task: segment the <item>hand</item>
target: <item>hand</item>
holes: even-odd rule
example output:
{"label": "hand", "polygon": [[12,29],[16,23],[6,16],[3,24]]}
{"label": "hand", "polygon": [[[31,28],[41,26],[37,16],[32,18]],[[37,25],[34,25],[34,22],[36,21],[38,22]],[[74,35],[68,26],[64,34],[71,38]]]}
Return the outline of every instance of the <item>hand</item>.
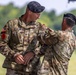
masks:
{"label": "hand", "polygon": [[20,55],[15,56],[15,61],[19,64],[24,64],[24,57],[23,56],[19,54]]}
{"label": "hand", "polygon": [[33,52],[29,52],[25,54],[24,57],[24,65],[27,65],[30,61],[30,60],[34,58],[34,53]]}
{"label": "hand", "polygon": [[45,24],[42,24],[42,29],[44,29],[44,30],[48,28]]}

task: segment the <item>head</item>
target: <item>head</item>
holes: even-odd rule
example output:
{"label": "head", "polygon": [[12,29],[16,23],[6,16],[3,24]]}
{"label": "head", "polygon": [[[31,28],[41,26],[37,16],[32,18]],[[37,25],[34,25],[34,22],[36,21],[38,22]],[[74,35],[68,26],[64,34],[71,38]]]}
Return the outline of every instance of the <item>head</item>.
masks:
{"label": "head", "polygon": [[39,3],[35,1],[31,1],[31,2],[27,4],[26,14],[25,12],[24,16],[28,16],[26,17],[30,19],[30,21],[34,21],[38,19],[39,18],[41,13],[45,8],[44,6],[43,6]]}
{"label": "head", "polygon": [[62,30],[65,30],[69,28],[72,29],[72,28],[76,23],[76,16],[74,16],[74,15],[70,13],[66,13],[65,15],[64,13],[62,25]]}

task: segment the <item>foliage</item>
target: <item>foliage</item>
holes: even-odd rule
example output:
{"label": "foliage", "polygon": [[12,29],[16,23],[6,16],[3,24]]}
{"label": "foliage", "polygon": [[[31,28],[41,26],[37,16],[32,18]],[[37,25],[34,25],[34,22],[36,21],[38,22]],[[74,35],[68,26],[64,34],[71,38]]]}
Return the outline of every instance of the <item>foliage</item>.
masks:
{"label": "foliage", "polygon": [[[11,19],[20,17],[21,15],[25,13],[26,5],[20,8],[15,6],[14,5],[13,3],[9,3],[9,4],[4,6],[0,6],[0,32],[3,26],[4,26],[7,21]],[[60,30],[61,29],[61,25],[63,16],[64,13],[60,15],[58,15],[57,17],[56,12],[55,10],[52,10],[48,12],[46,11],[44,11],[41,15],[40,19],[38,21],[42,23],[43,24],[47,25],[47,26],[56,30]],[[72,11],[68,11],[74,14],[76,14],[76,10],[70,10]],[[74,28],[75,31],[76,28]],[[76,35],[76,31],[75,32]],[[66,13],[66,12],[65,11],[65,13]]]}
{"label": "foliage", "polygon": [[20,9],[16,7],[12,4],[14,3],[11,3],[5,6],[0,6],[0,29],[2,29],[2,28],[8,20],[13,19],[15,16],[16,18],[19,10]]}

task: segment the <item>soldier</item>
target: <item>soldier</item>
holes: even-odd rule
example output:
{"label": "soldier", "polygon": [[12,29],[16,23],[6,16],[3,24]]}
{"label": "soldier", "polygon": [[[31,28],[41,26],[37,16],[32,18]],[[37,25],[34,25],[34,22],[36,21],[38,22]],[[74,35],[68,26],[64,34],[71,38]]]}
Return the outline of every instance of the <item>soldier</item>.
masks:
{"label": "soldier", "polygon": [[[38,42],[36,36],[37,36],[37,32],[40,30],[41,26],[41,24],[35,21],[38,19],[39,19],[41,13],[45,8],[45,7],[41,5],[37,2],[35,1],[31,1],[31,2],[27,4],[27,6],[26,13],[19,18],[17,19],[9,20],[3,28],[3,29],[0,34],[0,53],[4,55],[5,57],[4,63],[3,64],[3,68],[6,68],[7,70],[6,75],[36,75],[36,73],[34,72],[32,72],[32,66],[33,65],[29,64],[32,60],[36,54],[38,54],[39,51],[41,47],[41,44],[39,44],[39,40]],[[37,62],[39,62],[34,59],[36,62],[36,66],[37,64]],[[33,69],[33,71],[35,70],[36,72],[36,69]],[[32,63],[34,63],[33,61]]]}
{"label": "soldier", "polygon": [[[73,31],[72,29],[74,25],[75,27],[76,22],[76,18],[73,14],[69,13],[65,14],[64,15],[62,25],[62,31],[58,30],[59,31],[55,31],[51,29],[47,29],[46,33],[42,34],[44,35],[39,34],[38,36],[38,40],[43,44],[44,44],[48,45],[47,50],[46,50],[42,50],[46,52],[45,53],[43,61],[41,64],[40,66],[39,64],[40,67],[38,71],[38,75],[67,75],[68,66],[70,58],[72,54],[76,47],[76,41],[74,33],[73,35]],[[45,49],[45,45],[44,48]]]}

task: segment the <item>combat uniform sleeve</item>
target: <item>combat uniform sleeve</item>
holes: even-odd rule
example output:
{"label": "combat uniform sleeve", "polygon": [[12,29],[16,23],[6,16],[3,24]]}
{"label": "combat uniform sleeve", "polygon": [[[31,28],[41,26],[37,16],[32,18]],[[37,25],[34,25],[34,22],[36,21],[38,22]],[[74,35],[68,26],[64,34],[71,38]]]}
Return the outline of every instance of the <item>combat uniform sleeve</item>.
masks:
{"label": "combat uniform sleeve", "polygon": [[38,35],[38,40],[43,44],[51,45],[52,44],[56,44],[58,41],[58,36],[57,38],[58,34],[57,36],[57,31],[55,31],[51,29],[50,30],[47,26],[47,28],[42,28],[45,30],[40,31]]}
{"label": "combat uniform sleeve", "polygon": [[74,47],[76,51],[76,35],[75,37],[75,42],[74,40],[75,44]]}
{"label": "combat uniform sleeve", "polygon": [[7,23],[3,28],[0,34],[0,53],[5,56],[9,56],[7,55],[12,56],[15,54],[14,50],[13,50],[9,47],[8,42],[10,38],[11,34],[11,29],[10,25],[11,27],[11,22],[10,21],[8,22]]}
{"label": "combat uniform sleeve", "polygon": [[41,29],[39,31],[38,35],[38,39],[42,44],[53,45],[57,44],[60,40],[62,42],[66,40],[64,39],[69,39],[70,36],[72,36],[69,31],[63,31],[59,30],[57,31],[47,27],[46,29],[45,26],[40,27]]}

